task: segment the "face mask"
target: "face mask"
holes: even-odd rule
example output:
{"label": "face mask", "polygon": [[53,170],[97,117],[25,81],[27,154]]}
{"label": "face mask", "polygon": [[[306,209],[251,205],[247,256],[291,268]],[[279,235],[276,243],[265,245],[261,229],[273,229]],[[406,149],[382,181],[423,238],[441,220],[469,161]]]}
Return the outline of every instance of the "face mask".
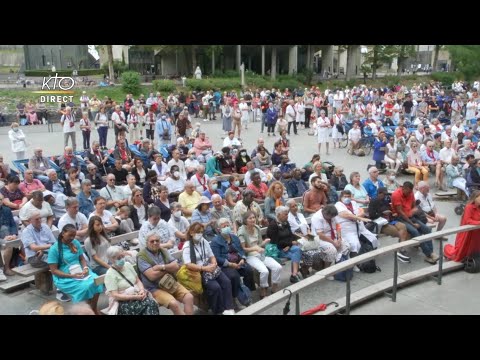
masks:
{"label": "face mask", "polygon": [[123,267],[125,264],[125,259],[123,258],[119,259],[118,258],[115,262],[116,266],[121,267]]}
{"label": "face mask", "polygon": [[191,155],[190,158],[191,160],[195,160],[196,158],[196,156],[195,155]]}
{"label": "face mask", "polygon": [[217,190],[218,186],[218,184],[212,184],[211,187],[212,190]]}
{"label": "face mask", "polygon": [[225,235],[227,235],[231,233],[231,229],[228,225],[227,227],[221,229],[221,233]]}
{"label": "face mask", "polygon": [[17,127],[11,129],[14,131],[17,132],[19,131],[19,128]]}
{"label": "face mask", "polygon": [[349,198],[344,198],[343,197],[342,202],[347,205],[351,203],[351,199]]}
{"label": "face mask", "polygon": [[246,156],[246,152],[241,152],[241,156]]}
{"label": "face mask", "polygon": [[203,234],[199,233],[193,235],[193,240],[198,243],[202,238],[203,236]]}
{"label": "face mask", "polygon": [[389,179],[393,181],[394,179],[395,181],[396,176],[394,175],[390,176]]}
{"label": "face mask", "polygon": [[179,177],[180,174],[179,171],[175,171],[173,175],[176,177]]}
{"label": "face mask", "polygon": [[240,184],[240,182],[239,181],[235,181],[234,184],[237,188]]}
{"label": "face mask", "polygon": [[174,218],[178,219],[180,218],[182,213],[181,213],[180,209],[179,211],[175,211],[173,215],[174,215]]}

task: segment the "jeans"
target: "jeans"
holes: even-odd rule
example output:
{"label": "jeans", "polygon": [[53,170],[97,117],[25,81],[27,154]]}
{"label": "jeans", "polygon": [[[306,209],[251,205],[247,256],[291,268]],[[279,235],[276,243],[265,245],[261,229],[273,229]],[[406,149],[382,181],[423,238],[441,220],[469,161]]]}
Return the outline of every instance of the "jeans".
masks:
{"label": "jeans", "polygon": [[[418,236],[431,233],[431,229],[419,220],[413,217],[409,219],[414,223],[420,225],[420,228],[417,228],[408,223],[401,218],[397,220],[401,222],[406,226],[407,231],[411,236],[413,238],[418,237]],[[420,246],[425,256],[429,257],[433,252],[433,244],[431,240],[429,241],[420,243]]]}
{"label": "jeans", "polygon": [[310,128],[310,117],[312,112],[312,108],[305,108],[305,128]]}
{"label": "jeans", "polygon": [[90,136],[91,132],[89,131],[82,131],[83,141],[83,149],[89,149],[90,147]]}
{"label": "jeans", "polygon": [[101,147],[106,147],[108,130],[108,126],[101,126],[99,127],[98,128],[99,142]]}
{"label": "jeans", "polygon": [[222,314],[224,310],[230,310],[234,309],[232,294],[232,286],[230,281],[228,277],[221,271],[217,279],[208,281],[208,283],[205,283],[202,276],[202,282],[203,288],[206,293],[207,297],[207,301],[210,308],[216,314]]}
{"label": "jeans", "polygon": [[266,113],[262,113],[261,129],[262,134],[263,133],[266,121]]}
{"label": "jeans", "polygon": [[292,124],[293,124],[294,132],[296,135],[297,133],[297,126],[296,121],[291,121],[293,122],[288,122],[288,135],[290,135],[290,129]]}
{"label": "jeans", "polygon": [[291,246],[287,252],[285,252],[281,249],[279,247],[279,257],[282,258],[286,258],[290,259],[293,263],[300,263],[301,258],[302,254],[301,248],[295,245],[294,245],[292,246]]}

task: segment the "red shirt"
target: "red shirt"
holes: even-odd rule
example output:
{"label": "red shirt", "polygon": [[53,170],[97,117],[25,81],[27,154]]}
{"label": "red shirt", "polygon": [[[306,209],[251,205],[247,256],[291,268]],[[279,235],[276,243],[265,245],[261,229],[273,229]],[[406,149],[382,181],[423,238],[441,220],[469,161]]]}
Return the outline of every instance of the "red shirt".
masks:
{"label": "red shirt", "polygon": [[255,193],[254,198],[259,199],[265,199],[266,194],[268,190],[268,188],[266,184],[265,183],[261,183],[259,188],[254,185],[253,182],[246,187],[251,190]]}
{"label": "red shirt", "polygon": [[400,205],[405,213],[409,218],[412,217],[412,211],[414,207],[415,198],[414,197],[413,191],[407,196],[404,195],[402,187],[400,187],[392,193],[391,199],[393,212],[396,213],[396,208],[399,204]]}

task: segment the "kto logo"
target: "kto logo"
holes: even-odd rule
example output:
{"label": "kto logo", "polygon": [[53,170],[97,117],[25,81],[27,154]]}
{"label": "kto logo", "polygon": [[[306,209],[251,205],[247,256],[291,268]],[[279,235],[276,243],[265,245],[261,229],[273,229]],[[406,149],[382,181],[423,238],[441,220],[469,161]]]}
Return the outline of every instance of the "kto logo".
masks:
{"label": "kto logo", "polygon": [[57,72],[55,76],[45,77],[44,76],[41,91],[34,91],[34,93],[45,94],[60,94],[58,95],[44,95],[40,96],[40,102],[44,103],[45,102],[72,102],[74,95],[66,96],[68,94],[74,94],[73,88],[75,84],[75,80],[70,77],[59,77]]}

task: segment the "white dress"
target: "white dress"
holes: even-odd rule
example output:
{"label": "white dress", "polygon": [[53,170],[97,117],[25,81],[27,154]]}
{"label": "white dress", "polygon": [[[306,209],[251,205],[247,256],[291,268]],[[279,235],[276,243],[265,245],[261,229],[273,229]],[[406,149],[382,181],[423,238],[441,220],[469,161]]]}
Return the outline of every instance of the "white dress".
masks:
{"label": "white dress", "polygon": [[333,116],[334,124],[334,125],[332,129],[332,138],[333,140],[342,138],[342,133],[339,132],[336,125],[342,125],[342,119],[343,115],[340,115],[336,114]]}
{"label": "white dress", "polygon": [[326,116],[325,118],[319,117],[317,120],[317,139],[318,143],[324,143],[328,142],[328,138],[330,130],[329,125],[330,125],[330,121]]}

